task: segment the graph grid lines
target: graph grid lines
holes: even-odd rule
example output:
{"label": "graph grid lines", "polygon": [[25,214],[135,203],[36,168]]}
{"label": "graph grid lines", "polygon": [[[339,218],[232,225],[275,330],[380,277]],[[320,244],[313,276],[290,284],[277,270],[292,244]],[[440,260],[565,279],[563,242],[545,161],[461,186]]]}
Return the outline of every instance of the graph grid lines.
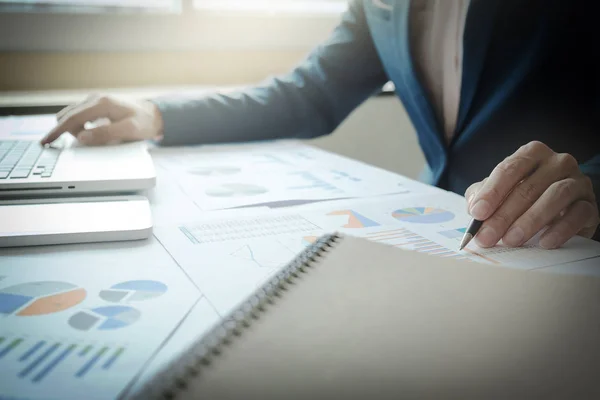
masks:
{"label": "graph grid lines", "polygon": [[310,232],[321,229],[300,215],[290,215],[288,216],[266,217],[262,218],[244,219],[214,222],[192,226],[181,226],[180,231],[194,244],[199,244],[221,242],[242,239],[259,238],[287,234]]}

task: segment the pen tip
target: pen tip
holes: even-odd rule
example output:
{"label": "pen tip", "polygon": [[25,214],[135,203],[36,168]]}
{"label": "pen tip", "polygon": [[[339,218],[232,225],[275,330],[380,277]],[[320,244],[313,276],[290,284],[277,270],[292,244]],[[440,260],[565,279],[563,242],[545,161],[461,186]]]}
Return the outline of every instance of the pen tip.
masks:
{"label": "pen tip", "polygon": [[467,232],[461,241],[459,248],[459,251],[462,251],[471,240],[473,237],[474,236],[468,233]]}

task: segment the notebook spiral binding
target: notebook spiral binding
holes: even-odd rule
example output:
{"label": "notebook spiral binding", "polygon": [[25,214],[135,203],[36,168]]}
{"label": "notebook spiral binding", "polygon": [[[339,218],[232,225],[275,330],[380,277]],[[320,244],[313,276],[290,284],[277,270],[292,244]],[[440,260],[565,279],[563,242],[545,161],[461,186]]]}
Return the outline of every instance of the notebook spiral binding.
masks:
{"label": "notebook spiral binding", "polygon": [[272,278],[258,289],[232,312],[214,327],[188,350],[183,357],[174,361],[154,379],[133,396],[137,399],[157,398],[162,399],[174,399],[179,391],[185,390],[187,380],[200,374],[202,369],[210,365],[213,359],[221,353],[225,347],[233,341],[235,336],[240,336],[245,328],[249,327],[253,319],[257,319],[266,308],[267,304],[274,304],[276,300],[300,274],[305,273],[326,253],[338,242],[344,237],[340,233],[324,235],[308,247]]}

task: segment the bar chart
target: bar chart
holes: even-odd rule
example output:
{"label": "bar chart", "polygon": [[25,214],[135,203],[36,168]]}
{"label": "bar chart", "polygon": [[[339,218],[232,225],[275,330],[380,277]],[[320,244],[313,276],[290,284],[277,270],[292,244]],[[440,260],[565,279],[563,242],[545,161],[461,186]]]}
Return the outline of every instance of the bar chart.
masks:
{"label": "bar chart", "polygon": [[26,380],[34,384],[39,384],[46,380],[55,380],[61,383],[67,375],[75,379],[85,379],[88,375],[110,370],[115,367],[126,352],[126,347],[104,344],[88,344],[77,341],[72,341],[50,338],[36,339],[24,336],[6,336],[0,336],[0,369],[8,374],[12,373],[12,377],[4,376],[9,380]]}
{"label": "bar chart", "polygon": [[469,257],[452,250],[407,229],[402,228],[385,230],[370,233],[364,236],[369,240],[382,243],[393,246],[416,251],[422,253],[444,257],[449,257],[464,260],[470,260]]}
{"label": "bar chart", "polygon": [[440,230],[439,234],[449,239],[456,239],[461,240],[464,235],[466,231],[466,226],[465,228],[461,228],[449,230],[441,231]]}

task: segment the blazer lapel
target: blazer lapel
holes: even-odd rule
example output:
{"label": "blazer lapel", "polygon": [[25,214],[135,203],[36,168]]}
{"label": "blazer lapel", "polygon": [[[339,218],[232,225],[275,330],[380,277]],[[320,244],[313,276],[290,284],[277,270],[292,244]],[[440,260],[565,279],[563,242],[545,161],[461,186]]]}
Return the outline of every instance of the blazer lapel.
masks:
{"label": "blazer lapel", "polygon": [[456,134],[460,133],[464,128],[466,122],[466,118],[471,107],[477,88],[485,60],[489,42],[492,34],[495,16],[499,0],[471,0],[467,16],[463,41],[463,62],[462,81],[459,110],[457,121]]}

